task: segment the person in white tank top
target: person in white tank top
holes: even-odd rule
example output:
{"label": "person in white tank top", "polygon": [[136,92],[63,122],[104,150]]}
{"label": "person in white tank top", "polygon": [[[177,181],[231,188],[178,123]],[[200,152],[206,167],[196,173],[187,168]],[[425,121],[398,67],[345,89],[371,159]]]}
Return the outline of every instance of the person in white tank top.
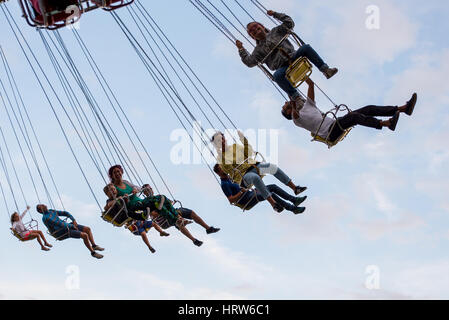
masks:
{"label": "person in white tank top", "polygon": [[[328,117],[323,120],[324,114],[315,104],[314,82],[309,78],[306,82],[309,86],[308,91],[307,100],[302,98],[300,102],[295,104],[290,102],[285,103],[282,109],[282,115],[287,119],[293,121],[296,126],[303,128],[315,135],[316,134],[322,138],[334,142],[347,129],[357,125],[374,128],[380,130],[384,127],[388,127],[390,130],[395,131],[399,118],[401,112],[411,116],[417,101],[417,93],[413,94],[411,99],[404,105],[400,107],[396,106],[378,106],[370,105],[357,110],[353,111],[342,117],[337,118],[337,120]],[[374,117],[392,117],[387,120],[381,120]],[[339,125],[335,124],[336,120]]]}

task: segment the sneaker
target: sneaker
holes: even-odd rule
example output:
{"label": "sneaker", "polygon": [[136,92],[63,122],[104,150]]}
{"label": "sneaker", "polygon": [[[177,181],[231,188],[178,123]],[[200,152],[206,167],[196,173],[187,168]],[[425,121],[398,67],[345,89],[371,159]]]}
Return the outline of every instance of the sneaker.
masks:
{"label": "sneaker", "polygon": [[92,247],[95,251],[104,251],[105,249],[97,245],[96,245]]}
{"label": "sneaker", "polygon": [[295,189],[295,195],[298,195],[302,193],[307,190],[307,187],[305,187],[297,186]]}
{"label": "sneaker", "polygon": [[206,233],[209,234],[215,233],[221,230],[219,229],[221,228],[216,228],[212,226],[206,230]]}
{"label": "sneaker", "polygon": [[298,207],[294,209],[293,212],[293,213],[297,215],[297,214],[301,214],[305,212],[306,208],[304,207]]}
{"label": "sneaker", "polygon": [[94,251],[92,253],[91,251],[91,256],[98,259],[102,259],[103,257],[104,256]]}
{"label": "sneaker", "polygon": [[295,207],[299,207],[307,198],[307,196],[303,196],[305,197],[297,197],[295,201],[294,202]]}
{"label": "sneaker", "polygon": [[50,248],[54,247],[50,244],[46,243],[45,246]]}
{"label": "sneaker", "polygon": [[195,245],[199,247],[203,244],[203,242],[199,240],[196,239],[193,241],[194,245]]}
{"label": "sneaker", "polygon": [[396,112],[395,116],[390,119],[390,125],[388,127],[390,130],[395,131],[396,129],[397,124],[400,116],[400,112]]}
{"label": "sneaker", "polygon": [[151,253],[155,253],[156,251],[154,248],[150,247],[149,249]]}
{"label": "sneaker", "polygon": [[161,238],[162,237],[166,237],[169,236],[169,233],[162,231],[164,232],[160,233]]}
{"label": "sneaker", "polygon": [[328,79],[332,78],[334,75],[338,73],[338,69],[336,68],[328,68],[324,70],[323,73],[326,77]]}
{"label": "sneaker", "polygon": [[412,97],[406,104],[406,109],[405,113],[409,116],[411,116],[413,113],[417,100],[417,95],[415,92],[412,96]]}
{"label": "sneaker", "polygon": [[50,249],[45,247],[41,247],[41,250],[44,251],[50,251]]}
{"label": "sneaker", "polygon": [[274,211],[277,211],[275,212],[280,213],[284,211],[284,206],[283,208],[280,204],[276,203],[273,207]]}

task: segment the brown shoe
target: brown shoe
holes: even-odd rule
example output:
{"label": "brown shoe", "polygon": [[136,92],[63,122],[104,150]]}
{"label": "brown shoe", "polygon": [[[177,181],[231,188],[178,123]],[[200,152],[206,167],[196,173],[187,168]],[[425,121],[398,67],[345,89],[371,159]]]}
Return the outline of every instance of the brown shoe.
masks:
{"label": "brown shoe", "polygon": [[400,112],[396,112],[395,116],[393,116],[390,120],[390,125],[388,127],[390,130],[395,131],[400,115]]}
{"label": "brown shoe", "polygon": [[415,92],[412,96],[412,97],[406,104],[406,109],[405,113],[409,116],[411,116],[413,113],[417,100],[417,95]]}
{"label": "brown shoe", "polygon": [[334,75],[338,73],[338,69],[336,68],[327,68],[323,73],[326,77],[328,79],[332,78]]}

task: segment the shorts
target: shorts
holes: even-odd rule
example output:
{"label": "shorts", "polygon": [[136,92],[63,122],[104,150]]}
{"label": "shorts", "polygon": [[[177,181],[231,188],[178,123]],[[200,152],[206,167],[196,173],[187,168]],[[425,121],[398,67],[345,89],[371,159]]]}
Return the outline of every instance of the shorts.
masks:
{"label": "shorts", "polygon": [[180,208],[176,210],[178,211],[178,212],[182,217],[182,218],[190,220],[192,220],[192,215],[193,211],[191,209],[185,208]]}
{"label": "shorts", "polygon": [[58,230],[57,230],[51,235],[57,240],[61,240],[59,241],[65,240],[69,238],[79,239],[81,238],[81,234],[85,229],[86,227],[82,225],[78,224],[78,230],[75,230],[73,224],[70,224],[71,227],[68,231],[67,228],[62,228]]}
{"label": "shorts", "polygon": [[29,231],[27,232],[23,235],[21,236],[23,240],[28,240],[31,234],[31,232]]}
{"label": "shorts", "polygon": [[138,230],[133,231],[132,233],[137,236],[140,236],[143,232],[147,232],[152,226],[152,221],[146,221],[142,223],[141,223],[137,229]]}

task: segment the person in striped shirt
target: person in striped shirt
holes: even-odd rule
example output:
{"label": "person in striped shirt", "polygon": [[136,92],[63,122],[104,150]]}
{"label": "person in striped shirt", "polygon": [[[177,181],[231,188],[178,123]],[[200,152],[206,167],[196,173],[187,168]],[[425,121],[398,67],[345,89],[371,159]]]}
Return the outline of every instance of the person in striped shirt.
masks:
{"label": "person in striped shirt", "polygon": [[[78,224],[74,217],[68,211],[58,211],[53,209],[49,209],[45,204],[39,204],[36,208],[37,211],[43,215],[42,220],[48,229],[52,236],[61,241],[70,238],[79,239],[83,239],[85,245],[91,253],[92,257],[99,259],[103,258],[103,256],[95,251],[103,251],[103,248],[95,244],[92,232],[89,227]],[[69,219],[73,222],[69,223],[61,219],[60,217],[65,217]]]}

